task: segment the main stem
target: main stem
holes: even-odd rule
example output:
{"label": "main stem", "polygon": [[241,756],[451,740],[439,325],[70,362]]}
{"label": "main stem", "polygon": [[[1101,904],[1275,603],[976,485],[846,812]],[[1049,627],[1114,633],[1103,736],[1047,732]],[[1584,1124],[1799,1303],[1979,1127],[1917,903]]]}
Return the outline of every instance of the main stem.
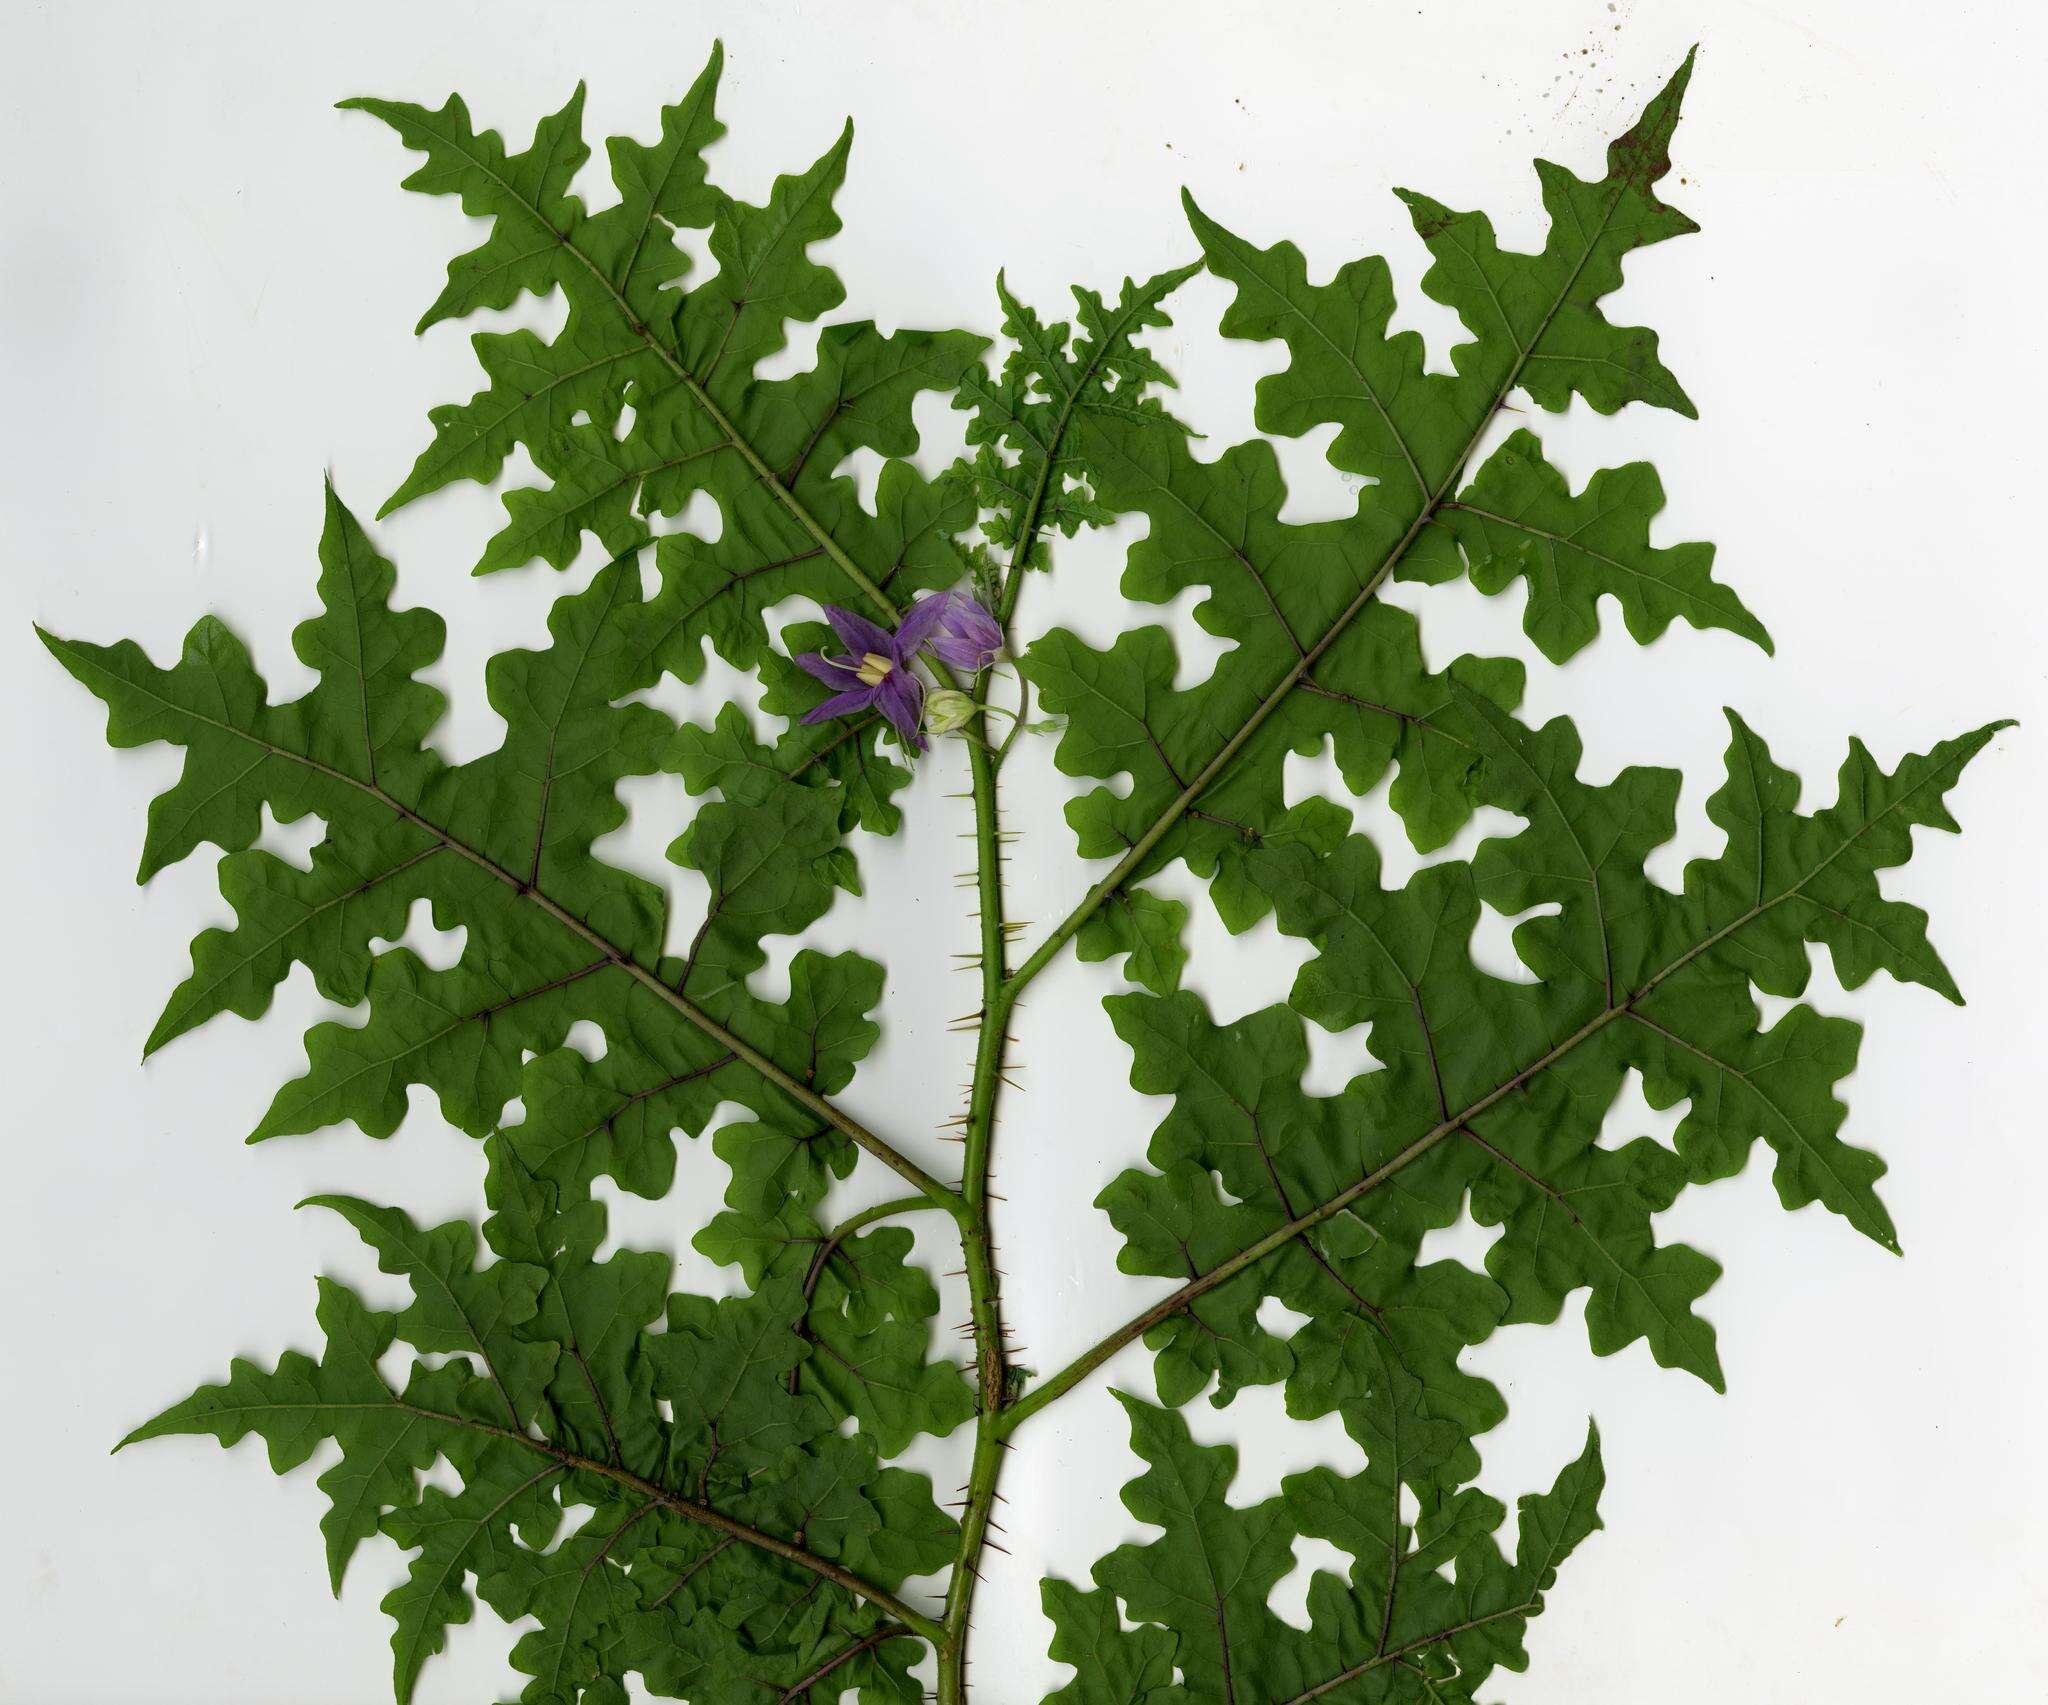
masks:
{"label": "main stem", "polygon": [[[989,1175],[997,1104],[1003,1079],[1011,1003],[1007,992],[1006,931],[1001,872],[1002,846],[997,790],[1000,759],[986,744],[967,744],[974,807],[981,994],[975,1061],[965,1128],[960,1223],[969,1296],[978,1404],[973,1452],[960,1520],[961,1534],[945,1602],[942,1639],[938,1645],[938,1705],[963,1705],[967,1697],[968,1640],[981,1554],[988,1541],[999,1473],[1006,1446],[1000,1422],[1009,1382],[991,1226]],[[977,699],[987,694],[987,675],[976,688]]]}

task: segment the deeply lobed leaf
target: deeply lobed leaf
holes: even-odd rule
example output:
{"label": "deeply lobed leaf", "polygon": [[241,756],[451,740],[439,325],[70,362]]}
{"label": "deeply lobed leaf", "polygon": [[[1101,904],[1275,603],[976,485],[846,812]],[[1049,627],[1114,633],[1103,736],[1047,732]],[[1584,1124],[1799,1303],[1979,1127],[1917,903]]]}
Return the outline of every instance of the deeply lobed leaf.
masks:
{"label": "deeply lobed leaf", "polygon": [[[337,1588],[356,1545],[380,1531],[414,1553],[406,1580],[388,1595],[397,1698],[409,1700],[421,1669],[482,1596],[506,1620],[538,1619],[512,1653],[530,1703],[620,1698],[630,1676],[669,1696],[736,1698],[771,1675],[794,1683],[825,1655],[867,1641],[844,1679],[876,1700],[913,1700],[907,1669],[917,1643],[879,1606],[816,1572],[835,1565],[885,1591],[945,1563],[954,1531],[923,1476],[885,1466],[870,1434],[837,1432],[835,1407],[792,1376],[818,1354],[806,1343],[803,1291],[785,1278],[723,1303],[669,1291],[668,1258],[625,1250],[597,1260],[606,1216],[592,1201],[564,1208],[501,1148],[493,1158],[494,1215],[484,1231],[499,1258],[478,1264],[477,1228],[458,1222],[423,1231],[401,1212],[342,1197],[320,1202],[348,1219],[415,1298],[399,1315],[369,1310],[343,1285],[321,1281],[319,1319],[328,1343],[320,1360],[288,1352],[272,1371],[238,1361],[226,1385],[204,1388],[131,1433],[125,1443],[180,1433],[265,1439],[275,1471],[290,1471],[331,1438],[343,1454],[321,1478],[330,1571]],[[378,1370],[394,1342],[445,1361],[417,1364],[398,1390]],[[460,1490],[420,1485],[419,1473],[441,1461],[455,1471]],[[795,1546],[808,1563],[768,1548]]]}
{"label": "deeply lobed leaf", "polygon": [[[1179,1416],[1125,1396],[1134,1449],[1149,1467],[1123,1492],[1127,1508],[1161,1537],[1119,1548],[1096,1564],[1094,1595],[1048,1580],[1044,1599],[1058,1629],[1053,1652],[1081,1667],[1074,1685],[1049,1697],[1063,1701],[1263,1699],[1291,1705],[1322,1697],[1383,1701],[1471,1700],[1495,1668],[1526,1668],[1522,1637],[1563,1561],[1598,1523],[1595,1508],[1603,1477],[1596,1435],[1546,1493],[1521,1499],[1515,1558],[1504,1558],[1492,1532],[1504,1515],[1498,1504],[1459,1482],[1457,1429],[1420,1411],[1415,1383],[1394,1374],[1345,1422],[1369,1457],[1367,1469],[1349,1478],[1321,1468],[1283,1478],[1280,1495],[1247,1510],[1227,1502],[1238,1453],[1194,1443]],[[1272,1613],[1266,1595],[1294,1566],[1293,1545],[1303,1536],[1326,1540],[1353,1559],[1343,1575],[1318,1571],[1309,1590],[1310,1627],[1301,1632]],[[1120,1599],[1137,1628],[1123,1632],[1113,1606]],[[1412,1523],[1402,1514],[1407,1497],[1421,1512]]]}

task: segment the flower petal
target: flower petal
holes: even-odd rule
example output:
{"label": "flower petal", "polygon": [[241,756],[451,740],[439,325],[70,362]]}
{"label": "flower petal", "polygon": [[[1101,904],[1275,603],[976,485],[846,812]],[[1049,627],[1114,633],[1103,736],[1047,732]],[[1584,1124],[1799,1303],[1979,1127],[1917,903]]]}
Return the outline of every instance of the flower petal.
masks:
{"label": "flower petal", "polygon": [[991,664],[1003,648],[1003,631],[988,610],[974,598],[956,590],[940,594],[930,602],[941,605],[930,630],[929,648],[941,661],[954,668],[976,673]]}
{"label": "flower petal", "polygon": [[927,746],[920,727],[924,695],[924,683],[908,669],[892,670],[873,690],[873,703],[912,750],[921,752]]}
{"label": "flower petal", "polygon": [[864,617],[836,606],[824,606],[824,614],[834,631],[851,654],[857,658],[869,652],[895,658],[892,637],[887,630]]}
{"label": "flower petal", "polygon": [[844,691],[862,685],[857,670],[850,662],[829,658],[818,652],[798,654],[795,660],[805,671],[829,687]]}
{"label": "flower petal", "polygon": [[907,662],[930,638],[935,628],[944,623],[949,613],[950,601],[960,595],[953,592],[941,592],[920,598],[910,606],[897,630],[894,641],[897,662]]}
{"label": "flower petal", "polygon": [[828,698],[804,714],[800,721],[806,724],[813,724],[864,710],[875,704],[881,689],[862,685]]}

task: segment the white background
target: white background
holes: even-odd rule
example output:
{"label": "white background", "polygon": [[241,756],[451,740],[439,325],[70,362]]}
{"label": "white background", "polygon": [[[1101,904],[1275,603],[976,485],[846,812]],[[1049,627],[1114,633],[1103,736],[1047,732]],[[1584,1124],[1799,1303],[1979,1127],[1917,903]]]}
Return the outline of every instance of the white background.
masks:
{"label": "white background", "polygon": [[[1762,1165],[1689,1199],[1665,1225],[1728,1266],[1710,1300],[1732,1387],[1722,1399],[1635,1348],[1596,1362],[1578,1320],[1505,1332],[1473,1357],[1514,1406],[1486,1447],[1486,1484],[1505,1497],[1547,1481],[1595,1413],[1608,1441],[1607,1531],[1582,1549],[1533,1632],[1535,1671],[1490,1689],[1510,1705],[1760,1701],[2021,1705],[2044,1695],[2041,1267],[2042,642],[2039,9],[2020,0],[1671,4],[916,4],[9,4],[0,96],[0,396],[7,866],[5,1355],[0,1360],[0,1697],[12,1702],[363,1702],[387,1695],[382,1596],[399,1556],[366,1547],[335,1602],[320,1569],[314,1467],[276,1482],[258,1452],[177,1440],[109,1459],[120,1432],[243,1354],[312,1346],[312,1274],[329,1271],[394,1297],[337,1225],[290,1204],[341,1187],[437,1217],[476,1211],[480,1159],[424,1099],[390,1144],[347,1130],[241,1147],[321,1005],[299,972],[261,1027],[224,1018],[142,1067],[138,1048],[199,927],[224,917],[205,856],[138,890],[131,879],[146,797],[174,772],[168,752],[109,753],[99,710],[30,643],[28,620],[172,656],[189,621],[212,609],[244,633],[280,697],[303,686],[287,632],[310,608],[322,469],[367,517],[426,442],[425,409],[475,386],[464,326],[408,333],[467,231],[454,205],[401,194],[396,140],[333,100],[366,91],[437,103],[451,86],[517,142],[585,76],[591,134],[650,133],[720,33],[729,53],[716,177],[754,200],[858,118],[844,235],[828,246],[857,316],[992,330],[995,270],[1037,303],[1189,257],[1178,187],[1259,242],[1294,237],[1316,273],[1384,247],[1438,362],[1456,328],[1413,290],[1423,262],[1390,185],[1493,210],[1510,242],[1536,239],[1535,153],[1585,171],[1695,37],[1704,43],[1668,192],[1706,231],[1632,260],[1616,318],[1653,325],[1703,415],[1536,421],[1575,485],[1601,465],[1651,455],[1673,495],[1659,538],[1711,537],[1780,655],[1681,628],[1644,651],[1614,630],[1566,670],[1536,669],[1529,711],[1577,716],[1597,778],[1632,760],[1681,764],[1693,786],[1662,876],[1715,843],[1699,807],[1734,702],[1823,798],[1849,730],[1886,760],[1999,714],[2029,719],[1982,757],[1955,799],[1966,839],[1927,834],[1890,890],[1927,905],[1970,1008],[1883,984],[1818,1000],[1870,1022],[1850,1135],[1888,1156],[1903,1263],[1815,1211],[1783,1216]],[[1157,1122],[1095,1002],[1117,979],[1067,959],[1031,999],[999,1167],[1010,1313],[1033,1364],[1055,1366],[1156,1291],[1114,1273],[1112,1232],[1087,1203]],[[849,1100],[932,1165],[966,1056],[943,1022],[971,1001],[944,956],[969,940],[953,888],[958,750],[925,766],[905,841],[861,846],[871,899],[837,907],[817,937],[888,961],[887,1033]],[[1010,1557],[992,1556],[977,1641],[978,1698],[1012,1705],[1057,1684],[1034,1589],[1139,1532],[1116,1498],[1132,1466],[1102,1378],[1025,1433],[1006,1480]],[[550,571],[467,580],[497,498],[463,486],[375,527],[408,600],[450,615],[448,751],[488,748],[483,659],[542,636]],[[1250,432],[1250,386],[1278,350],[1217,339],[1222,289],[1200,280],[1157,341],[1212,447]],[[1082,886],[1043,744],[1014,769],[1021,917],[1054,918]],[[1245,1441],[1240,1501],[1308,1462],[1358,1460],[1336,1427],[1289,1427],[1269,1394],[1185,1412],[1200,1437]],[[1234,944],[1204,915],[1194,979],[1227,1018],[1283,995],[1302,947],[1264,929]],[[1067,619],[1099,641],[1128,618],[1113,588],[1126,535],[1066,551],[1061,583],[1027,600],[1026,627]],[[686,1282],[723,1283],[686,1245],[720,1185],[699,1144],[668,1202],[620,1210],[625,1240],[679,1250]],[[1521,651],[1520,596],[1428,593],[1430,653]],[[484,1613],[427,1672],[422,1701],[507,1697],[509,1634]],[[651,872],[682,816],[679,786],[639,784],[617,856]],[[1282,448],[1301,517],[1349,507],[1318,442]],[[1322,1088],[1362,1065],[1355,1038],[1316,1037]],[[663,704],[698,711],[742,687],[721,671]],[[959,427],[929,407],[925,466],[942,464]],[[945,1492],[962,1477],[956,1440],[921,1453]],[[845,1205],[891,1193],[863,1168]],[[1141,1354],[1109,1373],[1149,1394]],[[1275,1601],[1298,1618],[1306,1567]],[[1621,1129],[1669,1129],[1628,1105]]]}

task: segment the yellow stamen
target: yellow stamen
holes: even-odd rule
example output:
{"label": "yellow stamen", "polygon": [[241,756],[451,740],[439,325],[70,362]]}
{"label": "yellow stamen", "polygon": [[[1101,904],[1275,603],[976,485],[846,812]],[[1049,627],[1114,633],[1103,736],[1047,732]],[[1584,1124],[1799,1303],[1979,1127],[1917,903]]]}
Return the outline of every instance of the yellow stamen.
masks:
{"label": "yellow stamen", "polygon": [[857,670],[858,678],[865,686],[878,686],[894,669],[893,660],[880,654],[869,652],[863,655]]}

